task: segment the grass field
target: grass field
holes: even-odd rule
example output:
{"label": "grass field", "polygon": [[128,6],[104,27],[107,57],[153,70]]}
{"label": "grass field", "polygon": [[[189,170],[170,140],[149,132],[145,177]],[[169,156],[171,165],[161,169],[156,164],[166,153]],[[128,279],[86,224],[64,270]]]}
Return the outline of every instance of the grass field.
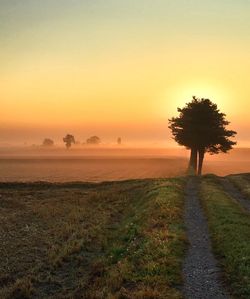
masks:
{"label": "grass field", "polygon": [[181,274],[182,262],[186,245],[182,220],[184,179],[170,179],[168,180],[142,180],[112,183],[88,184],[1,184],[0,219],[1,238],[0,243],[0,266],[1,270],[0,279],[1,290],[0,298],[141,298],[182,298],[179,289],[182,282]]}
{"label": "grass field", "polygon": [[[52,184],[46,183],[0,183],[0,298],[6,299],[37,298],[61,298],[116,299],[183,298],[182,289],[183,284],[182,267],[188,244],[186,239],[183,213],[184,215],[185,186],[188,178],[136,180],[95,184],[77,183]],[[237,201],[225,192],[218,177],[211,175],[201,177],[199,194],[208,222],[213,249],[221,267],[223,279],[234,298],[250,298],[250,216]],[[247,173],[240,175],[232,175],[226,178],[249,200],[250,177]]]}

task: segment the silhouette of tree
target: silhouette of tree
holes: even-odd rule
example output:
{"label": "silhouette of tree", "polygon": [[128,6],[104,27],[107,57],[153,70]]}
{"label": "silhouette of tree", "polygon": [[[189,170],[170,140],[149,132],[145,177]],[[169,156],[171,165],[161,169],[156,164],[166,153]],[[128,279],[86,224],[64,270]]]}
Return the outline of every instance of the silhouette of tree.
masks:
{"label": "silhouette of tree", "polygon": [[69,134],[68,134],[63,138],[63,142],[65,143],[67,149],[69,149],[71,147],[72,143],[75,144],[75,139],[73,135]]}
{"label": "silhouette of tree", "polygon": [[54,141],[53,140],[49,138],[45,138],[43,142],[43,146],[48,147],[54,146]]}
{"label": "silhouette of tree", "polygon": [[121,137],[118,137],[117,142],[118,145],[121,145],[122,141]]}
{"label": "silhouette of tree", "polygon": [[216,154],[229,151],[236,142],[230,140],[230,137],[234,137],[237,133],[231,130],[227,130],[226,127],[229,123],[225,118],[225,114],[220,112],[216,104],[212,103],[209,99],[200,98],[193,97],[192,101],[186,104],[184,108],[178,108],[179,116],[169,119],[169,127],[172,131],[172,134],[175,140],[178,144],[182,145],[191,150],[189,168],[192,172],[197,173],[197,159],[199,154],[198,171],[199,176],[202,172],[203,161],[205,153]]}
{"label": "silhouette of tree", "polygon": [[101,139],[97,136],[93,136],[89,138],[86,140],[87,145],[88,144],[92,144],[96,145],[101,143]]}

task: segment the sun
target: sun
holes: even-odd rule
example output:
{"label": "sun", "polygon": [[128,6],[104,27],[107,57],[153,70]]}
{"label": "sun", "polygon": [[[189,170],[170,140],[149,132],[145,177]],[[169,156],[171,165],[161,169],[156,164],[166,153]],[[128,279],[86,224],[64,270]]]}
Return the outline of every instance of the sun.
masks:
{"label": "sun", "polygon": [[216,85],[201,82],[194,82],[184,85],[180,85],[178,88],[177,86],[168,93],[168,97],[173,100],[169,100],[169,106],[168,108],[171,113],[177,114],[177,107],[184,107],[187,102],[191,101],[193,96],[200,98],[208,98],[217,105],[219,109],[223,111],[228,110],[228,105],[226,92],[223,88]]}

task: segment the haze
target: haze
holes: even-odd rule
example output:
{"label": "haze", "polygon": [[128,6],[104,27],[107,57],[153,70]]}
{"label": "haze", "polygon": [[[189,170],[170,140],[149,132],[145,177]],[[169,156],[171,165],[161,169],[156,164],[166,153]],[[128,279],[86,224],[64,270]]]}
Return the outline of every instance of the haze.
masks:
{"label": "haze", "polygon": [[95,133],[107,142],[112,142],[119,136],[131,143],[166,145],[173,146],[167,126],[168,118],[176,114],[176,107],[190,100],[191,96],[208,97],[218,105],[231,122],[231,126],[238,132],[237,138],[239,147],[249,145],[250,125],[248,121],[250,106],[250,86],[249,82],[250,58],[250,1],[246,0],[233,1],[227,0],[216,1],[184,0],[169,1],[163,0],[93,0],[89,1],[71,0],[0,0],[0,42],[1,46],[0,61],[0,89],[1,99],[0,122],[0,144],[16,144],[41,142],[44,137],[51,137],[58,141],[68,132],[76,135],[81,141]]}

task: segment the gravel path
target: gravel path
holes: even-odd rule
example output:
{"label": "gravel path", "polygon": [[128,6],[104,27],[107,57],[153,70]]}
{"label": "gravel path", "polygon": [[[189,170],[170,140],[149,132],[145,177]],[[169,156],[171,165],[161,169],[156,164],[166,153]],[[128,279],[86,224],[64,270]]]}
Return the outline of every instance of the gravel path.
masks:
{"label": "gravel path", "polygon": [[242,193],[226,178],[221,178],[220,181],[223,187],[225,192],[229,194],[232,198],[239,202],[249,213],[250,211],[250,200],[246,199]]}
{"label": "gravel path", "polygon": [[183,270],[184,280],[184,286],[183,290],[185,299],[223,299],[230,298],[223,288],[219,278],[219,269],[212,253],[208,230],[207,222],[200,204],[197,193],[198,187],[198,179],[193,177],[189,179],[186,189],[185,219],[185,223],[187,231],[187,234],[190,244],[184,264]]}

